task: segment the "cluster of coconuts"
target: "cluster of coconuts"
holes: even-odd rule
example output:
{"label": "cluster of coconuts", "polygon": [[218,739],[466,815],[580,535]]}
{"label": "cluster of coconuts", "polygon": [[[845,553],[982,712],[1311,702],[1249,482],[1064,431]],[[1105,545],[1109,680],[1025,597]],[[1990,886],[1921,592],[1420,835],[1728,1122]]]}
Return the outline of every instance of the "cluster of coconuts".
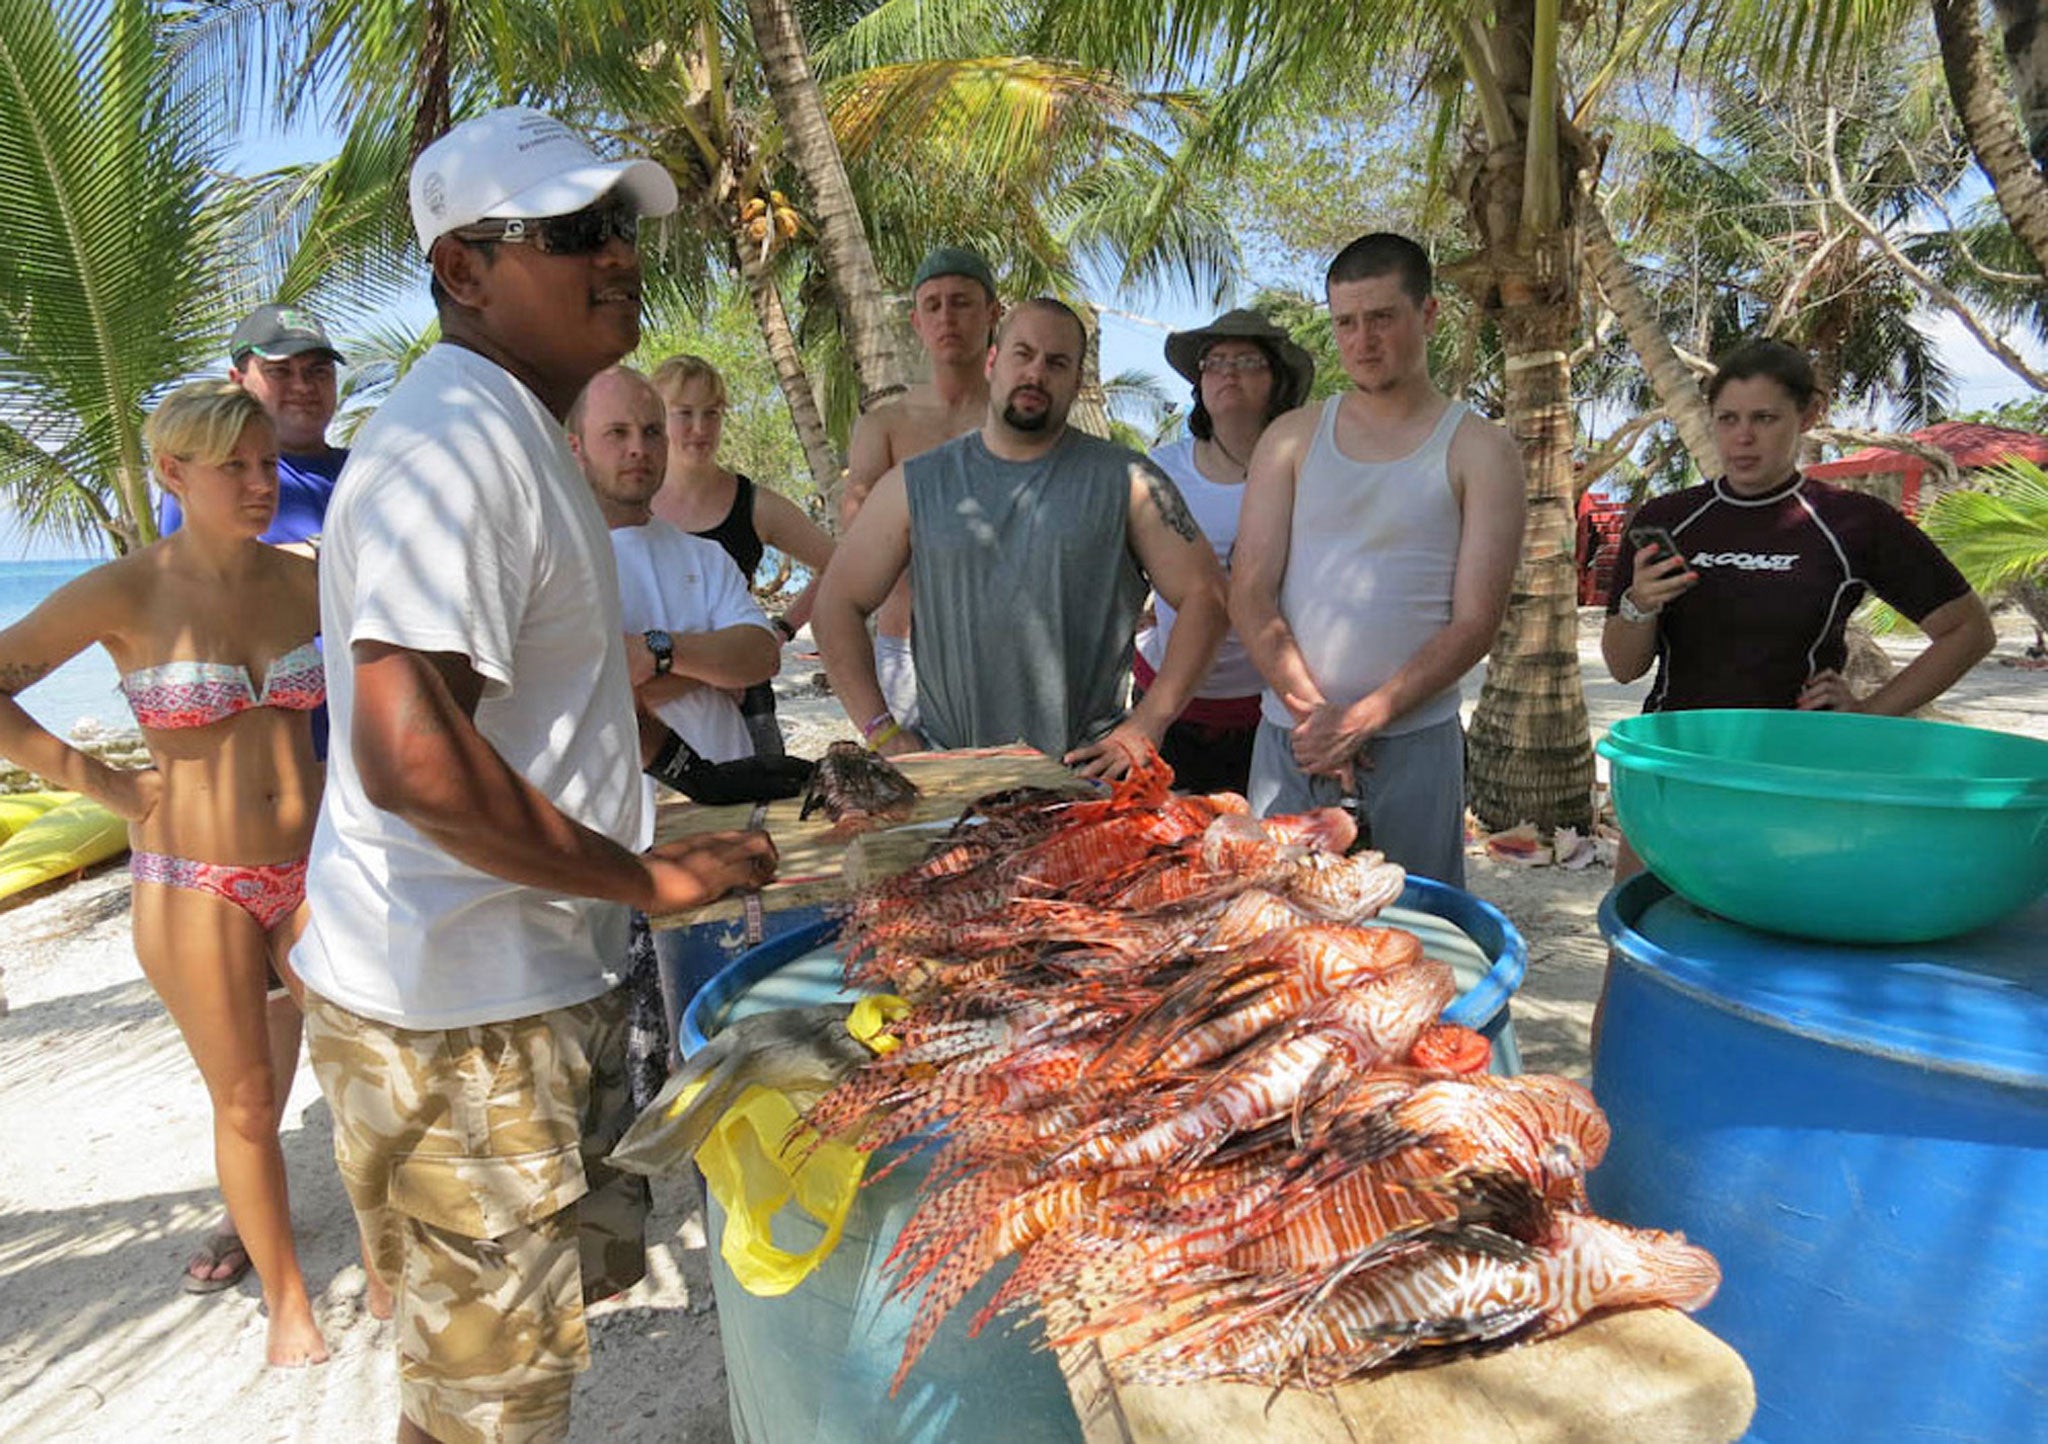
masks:
{"label": "cluster of coconuts", "polygon": [[800,214],[791,206],[781,191],[770,191],[766,199],[757,196],[747,200],[741,207],[740,218],[749,241],[764,246],[768,245],[771,231],[777,239],[785,241],[796,237],[801,223]]}

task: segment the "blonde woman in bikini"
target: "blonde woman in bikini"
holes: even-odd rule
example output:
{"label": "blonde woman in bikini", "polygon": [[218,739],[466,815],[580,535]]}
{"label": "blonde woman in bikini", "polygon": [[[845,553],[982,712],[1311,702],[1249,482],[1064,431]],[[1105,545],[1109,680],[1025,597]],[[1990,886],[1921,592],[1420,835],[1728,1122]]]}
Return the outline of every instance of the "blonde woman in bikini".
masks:
{"label": "blonde woman in bikini", "polygon": [[[315,564],[260,542],[278,504],[277,437],[256,398],[229,382],[200,382],[173,391],[151,416],[145,433],[156,479],[182,505],[185,525],[172,536],[77,578],[0,636],[0,752],[58,786],[86,793],[130,821],[134,950],[198,1064],[212,1102],[217,1171],[230,1219],[186,1269],[186,1290],[207,1293],[231,1284],[253,1262],[269,1315],[267,1357],[272,1365],[314,1364],[328,1358],[294,1250],[278,1126],[298,1057],[299,1011],[281,985],[288,951],[302,924],[305,866],[323,782],[311,743],[309,714],[324,698]],[[155,765],[142,771],[115,770],[54,737],[29,718],[14,695],[95,642],[110,653]],[[372,1276],[372,1310],[388,1314],[389,1296]]]}

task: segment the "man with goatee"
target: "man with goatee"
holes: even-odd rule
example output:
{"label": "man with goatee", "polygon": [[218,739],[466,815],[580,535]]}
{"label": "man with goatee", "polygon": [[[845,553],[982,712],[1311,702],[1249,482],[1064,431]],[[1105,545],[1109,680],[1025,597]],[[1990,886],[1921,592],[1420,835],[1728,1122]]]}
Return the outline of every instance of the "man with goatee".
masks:
{"label": "man with goatee", "polygon": [[[988,360],[989,408],[982,427],[895,466],[879,480],[825,575],[812,623],[835,693],[871,745],[885,754],[1026,742],[1089,776],[1118,776],[1157,743],[1212,662],[1226,625],[1222,571],[1171,480],[1137,452],[1068,428],[1066,419],[1080,388],[1085,332],[1078,315],[1058,300],[1038,297],[1005,316]],[[866,623],[907,569],[912,583],[920,723],[914,731],[892,720],[877,679]],[[1157,681],[1137,707],[1125,713],[1135,625],[1149,587],[1181,614]]]}

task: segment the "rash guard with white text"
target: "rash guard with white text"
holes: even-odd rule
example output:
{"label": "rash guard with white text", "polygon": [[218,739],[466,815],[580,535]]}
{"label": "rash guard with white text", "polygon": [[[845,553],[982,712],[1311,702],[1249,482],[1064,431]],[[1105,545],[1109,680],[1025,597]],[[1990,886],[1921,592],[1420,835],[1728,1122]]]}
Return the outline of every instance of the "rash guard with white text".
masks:
{"label": "rash guard with white text", "polygon": [[[1919,528],[1878,497],[1796,475],[1785,485],[1759,497],[1742,497],[1717,481],[1648,500],[1634,520],[1668,527],[1701,581],[1665,607],[1658,617],[1657,673],[1644,707],[1651,712],[1714,707],[1791,708],[1809,675],[1844,665],[1846,622],[1869,591],[1915,622],[1970,589],[1956,568]],[[1610,615],[1633,578],[1634,547],[1624,545],[1610,592]]]}

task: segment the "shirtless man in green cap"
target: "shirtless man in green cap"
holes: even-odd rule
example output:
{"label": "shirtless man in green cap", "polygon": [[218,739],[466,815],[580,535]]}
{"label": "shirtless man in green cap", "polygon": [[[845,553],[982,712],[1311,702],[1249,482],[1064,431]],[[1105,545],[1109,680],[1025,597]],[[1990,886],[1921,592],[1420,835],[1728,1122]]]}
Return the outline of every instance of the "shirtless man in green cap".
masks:
{"label": "shirtless man in green cap", "polygon": [[[895,465],[982,425],[990,395],[985,368],[989,345],[1002,311],[988,264],[971,249],[942,246],[929,253],[916,271],[911,290],[911,326],[930,360],[930,378],[859,419],[850,441],[847,476],[841,499],[841,535],[845,534],[878,479]],[[889,711],[873,720],[874,732],[893,721],[908,729],[918,724],[917,689],[911,646],[912,599],[907,570],[875,616],[875,663]]]}

